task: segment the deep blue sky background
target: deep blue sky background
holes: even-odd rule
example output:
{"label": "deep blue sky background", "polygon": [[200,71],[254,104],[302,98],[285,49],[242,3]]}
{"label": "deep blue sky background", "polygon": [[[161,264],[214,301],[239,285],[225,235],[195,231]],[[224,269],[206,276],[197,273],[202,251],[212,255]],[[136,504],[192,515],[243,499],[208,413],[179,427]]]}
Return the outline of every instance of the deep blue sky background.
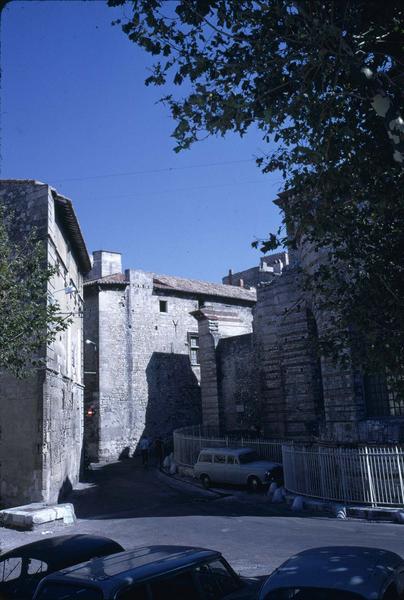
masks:
{"label": "deep blue sky background", "polygon": [[232,267],[234,271],[256,265],[261,254],[249,246],[254,237],[263,237],[280,224],[279,209],[271,203],[282,185],[280,174],[262,175],[252,159],[266,148],[258,132],[253,130],[243,139],[233,135],[209,139],[178,155],[173,152],[174,140],[170,137],[174,124],[166,108],[155,101],[170,89],[146,88],[143,84],[151,58],[129,41],[120,28],[111,26],[111,21],[122,16],[122,8],[112,10],[101,0],[14,1],[3,10],[1,22],[1,178],[33,178],[50,184],[73,200],[89,250],[105,249],[123,252],[124,266],[164,273],[217,281]]}

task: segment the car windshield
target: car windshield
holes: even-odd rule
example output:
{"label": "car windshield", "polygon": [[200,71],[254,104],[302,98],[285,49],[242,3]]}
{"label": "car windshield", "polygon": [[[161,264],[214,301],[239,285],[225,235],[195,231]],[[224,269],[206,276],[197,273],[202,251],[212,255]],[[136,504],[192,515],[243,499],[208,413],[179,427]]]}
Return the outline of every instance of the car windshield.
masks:
{"label": "car windshield", "polygon": [[239,459],[240,464],[245,464],[253,462],[254,462],[260,459],[256,452],[252,451],[247,453],[240,454]]}
{"label": "car windshield", "polygon": [[272,591],[266,595],[264,600],[365,600],[363,596],[356,593],[326,588],[292,587],[294,588],[284,588]]}

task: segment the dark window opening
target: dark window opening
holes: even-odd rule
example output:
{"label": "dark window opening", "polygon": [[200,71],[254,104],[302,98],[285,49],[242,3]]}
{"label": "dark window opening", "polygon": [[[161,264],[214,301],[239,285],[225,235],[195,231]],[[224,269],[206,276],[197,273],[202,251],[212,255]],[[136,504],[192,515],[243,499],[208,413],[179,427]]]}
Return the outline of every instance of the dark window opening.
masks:
{"label": "dark window opening", "polygon": [[[314,406],[317,417],[321,420],[325,420],[325,411],[323,387],[321,360],[319,352],[319,343],[318,341],[319,337],[317,325],[313,312],[309,309],[306,312],[310,346],[312,351],[312,377],[314,396]],[[313,434],[318,435],[318,432],[313,432]],[[314,427],[319,424],[312,424]]]}
{"label": "dark window opening", "polygon": [[159,302],[159,309],[161,313],[166,313],[168,312],[167,307],[167,301],[161,300]]}
{"label": "dark window opening", "polygon": [[198,365],[200,364],[199,353],[199,339],[198,335],[194,334],[188,334],[189,353],[191,365]]}
{"label": "dark window opening", "polygon": [[373,374],[371,375],[365,375],[363,379],[366,408],[368,417],[377,417],[404,416],[404,400],[389,382],[387,376],[382,374]]}

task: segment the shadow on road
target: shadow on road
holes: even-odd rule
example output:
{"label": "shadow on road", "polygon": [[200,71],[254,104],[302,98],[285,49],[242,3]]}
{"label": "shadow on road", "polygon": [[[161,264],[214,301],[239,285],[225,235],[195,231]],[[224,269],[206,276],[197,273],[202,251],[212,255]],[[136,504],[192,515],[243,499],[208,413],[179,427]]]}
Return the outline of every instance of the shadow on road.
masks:
{"label": "shadow on road", "polygon": [[140,458],[137,457],[104,465],[93,465],[92,469],[86,472],[85,477],[78,488],[73,490],[66,500],[74,505],[77,518],[86,519],[111,519],[145,517],[200,516],[255,516],[307,518],[320,515],[316,513],[303,512],[299,513],[292,512],[286,505],[271,504],[264,493],[252,494],[229,488],[222,494],[209,493],[198,486],[173,479],[159,472],[155,465],[145,468],[140,463]]}

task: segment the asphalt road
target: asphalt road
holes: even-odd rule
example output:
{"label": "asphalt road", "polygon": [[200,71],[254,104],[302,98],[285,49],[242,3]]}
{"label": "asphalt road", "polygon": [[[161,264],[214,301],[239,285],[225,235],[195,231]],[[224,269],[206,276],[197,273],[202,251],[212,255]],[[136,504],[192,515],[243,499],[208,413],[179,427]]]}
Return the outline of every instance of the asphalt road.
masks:
{"label": "asphalt road", "polygon": [[353,520],[340,520],[330,517],[291,512],[285,505],[271,505],[264,494],[252,494],[242,491],[226,490],[220,495],[206,491],[196,486],[174,480],[152,467],[145,469],[135,460],[131,459],[98,468],[89,473],[88,480],[76,489],[67,500],[74,503],[78,520],[75,525],[61,529],[52,527],[39,532],[16,532],[0,528],[2,551],[47,536],[69,533],[95,533],[111,537],[127,548],[140,545],[161,544],[181,544],[219,549],[238,572],[247,575],[266,575],[292,554],[307,548],[331,545],[362,545],[389,549],[404,556],[404,526],[387,523],[372,523]]}

